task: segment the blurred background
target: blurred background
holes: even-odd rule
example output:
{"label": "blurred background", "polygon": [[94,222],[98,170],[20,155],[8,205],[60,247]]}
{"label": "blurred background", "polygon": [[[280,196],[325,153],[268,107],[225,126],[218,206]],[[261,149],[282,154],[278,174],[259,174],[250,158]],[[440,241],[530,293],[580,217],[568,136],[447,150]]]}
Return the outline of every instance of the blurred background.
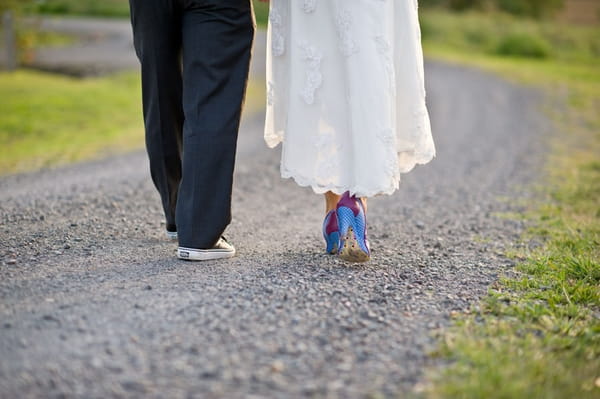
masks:
{"label": "blurred background", "polygon": [[[143,142],[139,73],[132,46],[127,0],[0,0],[1,29],[0,38],[0,175],[12,174],[142,148]],[[553,85],[569,91],[569,100],[579,105],[592,123],[597,123],[598,61],[600,54],[600,0],[420,0],[422,34],[426,57],[487,68],[526,84]],[[250,86],[246,113],[262,112],[264,99],[261,72],[254,72]],[[256,2],[257,21],[260,28],[265,29],[268,16],[268,5]],[[258,33],[257,42],[264,44],[264,31]]]}

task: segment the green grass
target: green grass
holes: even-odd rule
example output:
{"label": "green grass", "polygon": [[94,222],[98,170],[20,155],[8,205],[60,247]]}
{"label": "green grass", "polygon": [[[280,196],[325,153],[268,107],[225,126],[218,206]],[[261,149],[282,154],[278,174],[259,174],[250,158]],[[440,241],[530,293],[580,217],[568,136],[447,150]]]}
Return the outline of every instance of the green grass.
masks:
{"label": "green grass", "polygon": [[[143,134],[139,74],[131,72],[104,78],[76,79],[55,75],[22,70],[15,73],[0,73],[0,174],[14,173],[94,158],[143,147]],[[126,16],[128,12],[128,0],[109,0],[100,2],[93,0],[48,0],[35,3],[34,11],[67,15],[106,16]],[[64,35],[25,30],[19,35],[23,58],[27,60],[31,55],[29,50],[39,46],[58,46],[71,44],[74,38]],[[248,88],[245,113],[257,113],[264,104],[264,82],[251,81]],[[266,25],[269,4],[257,2],[256,13],[259,24]]]}
{"label": "green grass", "polygon": [[43,14],[64,15],[91,16],[100,17],[116,17],[123,18],[129,16],[129,5],[128,0],[44,0],[40,1],[36,1],[25,7],[25,12],[30,12]]}
{"label": "green grass", "polygon": [[[422,35],[424,46],[430,55],[435,55],[440,50],[450,51],[466,59],[472,55],[489,57],[511,55],[524,58],[539,58],[535,54],[531,56],[527,48],[542,48],[546,53],[543,58],[548,58],[558,64],[565,62],[574,63],[578,66],[594,66],[600,56],[600,29],[596,26],[575,26],[553,21],[541,21],[517,18],[506,14],[469,12],[457,14],[434,10],[426,10],[421,12]],[[520,48],[526,50],[521,53]]]}
{"label": "green grass", "polygon": [[[503,15],[470,13],[461,15],[430,11],[422,13],[424,46],[429,57],[487,69],[517,82],[534,86],[546,93],[548,115],[558,127],[558,133],[547,138],[552,152],[547,160],[546,179],[538,200],[524,216],[533,226],[523,240],[537,239],[544,244],[534,251],[518,250],[511,254],[519,261],[516,278],[504,278],[491,288],[488,296],[472,311],[458,317],[454,326],[443,334],[437,355],[451,362],[449,368],[431,371],[423,388],[423,397],[434,398],[595,398],[600,397],[600,204],[600,118],[599,114],[600,71],[597,67],[600,55],[600,29],[596,27],[576,27],[547,22],[520,20]],[[499,46],[508,37],[516,35],[541,44],[547,52],[543,57],[518,50],[505,57]]]}
{"label": "green grass", "polygon": [[268,3],[259,2],[255,0],[254,3],[254,7],[256,20],[259,27],[266,28],[268,21],[268,15],[269,7]]}
{"label": "green grass", "polygon": [[[141,107],[140,80],[137,71],[101,78],[78,79],[37,72],[20,70],[14,73],[0,73],[0,152],[0,174],[20,172],[77,161],[86,160],[144,147]],[[247,93],[245,112],[252,114],[262,109],[264,102],[263,82],[251,81]]]}
{"label": "green grass", "polygon": [[103,154],[126,150],[140,146],[143,142],[140,90],[138,73],[129,73],[107,78],[96,78],[83,80],[30,71],[20,71],[13,73],[0,73],[0,152],[0,173],[19,172],[47,166],[97,157]]}

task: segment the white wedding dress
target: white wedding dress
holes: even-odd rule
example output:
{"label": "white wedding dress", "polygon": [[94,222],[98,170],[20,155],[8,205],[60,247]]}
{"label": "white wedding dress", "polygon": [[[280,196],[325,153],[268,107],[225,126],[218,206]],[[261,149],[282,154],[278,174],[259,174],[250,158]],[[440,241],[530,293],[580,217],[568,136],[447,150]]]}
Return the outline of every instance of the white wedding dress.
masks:
{"label": "white wedding dress", "polygon": [[354,195],[370,197],[381,194],[392,194],[399,186],[400,174],[410,171],[415,165],[429,162],[436,155],[425,100],[423,62],[416,0],[271,0],[268,39],[267,74],[267,109],[265,137],[268,146],[273,147],[282,142],[281,174],[286,178],[292,177],[299,185],[312,187],[317,194],[331,191],[340,194],[348,190]]}

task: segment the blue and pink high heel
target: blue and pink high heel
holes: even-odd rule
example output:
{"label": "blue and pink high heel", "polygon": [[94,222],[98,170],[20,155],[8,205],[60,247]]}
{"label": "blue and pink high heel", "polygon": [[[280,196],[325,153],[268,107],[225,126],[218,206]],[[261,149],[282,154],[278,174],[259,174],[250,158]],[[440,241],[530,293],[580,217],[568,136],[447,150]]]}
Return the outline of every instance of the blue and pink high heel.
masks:
{"label": "blue and pink high heel", "polygon": [[370,250],[367,238],[367,226],[365,209],[362,201],[354,196],[350,196],[349,192],[345,192],[337,205],[336,213],[339,230],[339,242],[338,255],[344,260],[351,262],[364,262],[370,260]]}
{"label": "blue and pink high heel", "polygon": [[328,254],[337,254],[339,249],[340,243],[339,245],[340,237],[338,224],[337,217],[337,213],[334,209],[326,215],[323,225],[323,235],[326,242],[326,250]]}

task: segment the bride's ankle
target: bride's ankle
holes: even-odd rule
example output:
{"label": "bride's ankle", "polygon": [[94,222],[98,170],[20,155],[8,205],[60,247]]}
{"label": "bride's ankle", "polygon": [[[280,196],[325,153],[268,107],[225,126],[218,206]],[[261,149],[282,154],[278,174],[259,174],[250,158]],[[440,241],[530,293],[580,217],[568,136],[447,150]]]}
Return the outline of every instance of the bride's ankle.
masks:
{"label": "bride's ankle", "polygon": [[330,191],[324,194],[325,201],[326,215],[330,213],[331,211],[335,211],[337,207],[337,203],[338,203],[341,197],[341,196]]}

